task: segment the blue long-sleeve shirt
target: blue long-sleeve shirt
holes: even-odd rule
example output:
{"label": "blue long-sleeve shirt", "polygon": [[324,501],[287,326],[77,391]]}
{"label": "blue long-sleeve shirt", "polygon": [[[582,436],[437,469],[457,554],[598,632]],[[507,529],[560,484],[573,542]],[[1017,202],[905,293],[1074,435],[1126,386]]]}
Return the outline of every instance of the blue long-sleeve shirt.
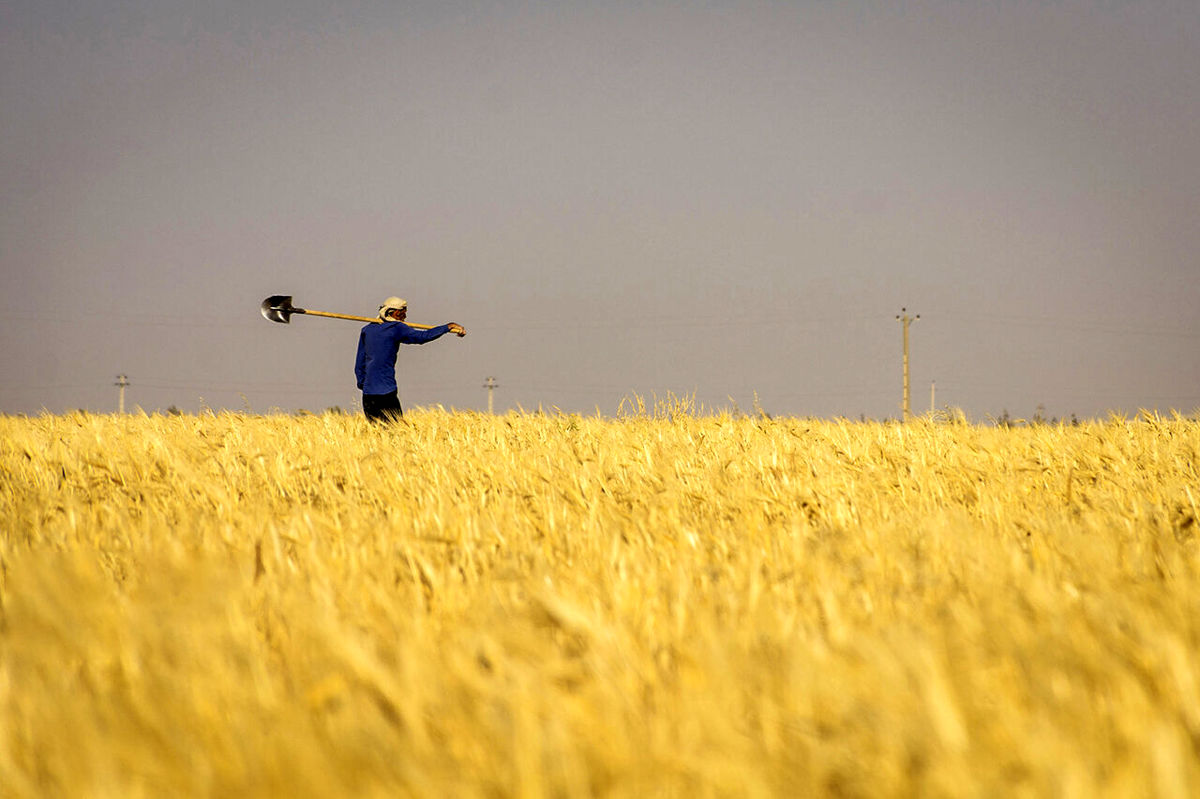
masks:
{"label": "blue long-sleeve shirt", "polygon": [[387,322],[366,324],[360,332],[355,368],[358,388],[365,394],[387,394],[398,390],[395,374],[395,365],[399,344],[422,344],[436,339],[449,332],[449,325],[442,325],[426,330],[414,328],[402,322]]}

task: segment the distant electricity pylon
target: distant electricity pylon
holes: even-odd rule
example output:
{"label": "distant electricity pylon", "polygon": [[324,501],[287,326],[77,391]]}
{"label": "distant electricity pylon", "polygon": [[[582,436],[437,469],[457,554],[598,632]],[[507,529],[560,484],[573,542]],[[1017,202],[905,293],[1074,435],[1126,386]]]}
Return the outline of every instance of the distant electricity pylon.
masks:
{"label": "distant electricity pylon", "polygon": [[920,318],[919,314],[911,318],[907,313],[906,308],[902,308],[902,315],[897,315],[896,319],[902,322],[903,338],[903,389],[902,410],[903,418],[906,422],[911,416],[909,369],[909,325]]}
{"label": "distant electricity pylon", "polygon": [[488,412],[490,416],[493,412],[493,390],[498,386],[495,377],[489,376],[486,379],[484,386],[488,391]]}
{"label": "distant electricity pylon", "polygon": [[115,384],[119,389],[118,414],[125,414],[125,388],[130,384],[126,375],[122,374],[117,376],[117,381]]}

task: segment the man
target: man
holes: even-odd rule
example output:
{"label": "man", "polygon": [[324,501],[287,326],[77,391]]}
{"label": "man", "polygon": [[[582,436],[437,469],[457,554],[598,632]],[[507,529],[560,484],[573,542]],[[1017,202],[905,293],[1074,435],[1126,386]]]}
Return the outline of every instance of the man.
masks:
{"label": "man", "polygon": [[363,410],[368,420],[375,422],[388,421],[402,416],[402,409],[398,397],[398,388],[395,376],[395,364],[400,344],[421,344],[437,339],[449,332],[461,337],[465,335],[465,329],[457,323],[452,322],[426,330],[415,328],[405,324],[407,313],[407,301],[398,297],[390,297],[379,308],[380,323],[371,323],[364,326],[360,334],[355,367],[358,388],[363,392],[362,399]]}

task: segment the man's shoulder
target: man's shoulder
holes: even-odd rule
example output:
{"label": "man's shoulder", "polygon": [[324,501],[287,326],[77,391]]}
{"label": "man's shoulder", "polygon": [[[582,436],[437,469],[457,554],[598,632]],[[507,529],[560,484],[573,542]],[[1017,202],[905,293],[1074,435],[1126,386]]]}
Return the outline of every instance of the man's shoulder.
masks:
{"label": "man's shoulder", "polygon": [[400,342],[408,340],[417,330],[402,322],[390,321],[391,322],[374,323],[366,326],[363,333],[375,341]]}

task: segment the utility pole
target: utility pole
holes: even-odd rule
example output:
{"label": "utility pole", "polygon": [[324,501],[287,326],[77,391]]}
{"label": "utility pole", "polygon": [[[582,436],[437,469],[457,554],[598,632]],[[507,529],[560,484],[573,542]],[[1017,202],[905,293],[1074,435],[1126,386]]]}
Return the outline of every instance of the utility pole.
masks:
{"label": "utility pole", "polygon": [[119,389],[119,393],[118,414],[125,414],[125,388],[130,384],[126,375],[121,374],[117,376],[117,381],[115,384]]}
{"label": "utility pole", "polygon": [[930,408],[931,413],[936,410],[935,395],[936,381],[931,381]]}
{"label": "utility pole", "polygon": [[493,414],[493,391],[498,385],[495,378],[491,376],[487,376],[484,386],[488,391],[488,413],[489,415]]}
{"label": "utility pole", "polygon": [[919,314],[911,318],[907,313],[906,308],[902,308],[902,315],[897,315],[896,319],[902,322],[903,338],[903,388],[902,411],[904,421],[908,421],[911,416],[909,370],[909,325],[920,318]]}

